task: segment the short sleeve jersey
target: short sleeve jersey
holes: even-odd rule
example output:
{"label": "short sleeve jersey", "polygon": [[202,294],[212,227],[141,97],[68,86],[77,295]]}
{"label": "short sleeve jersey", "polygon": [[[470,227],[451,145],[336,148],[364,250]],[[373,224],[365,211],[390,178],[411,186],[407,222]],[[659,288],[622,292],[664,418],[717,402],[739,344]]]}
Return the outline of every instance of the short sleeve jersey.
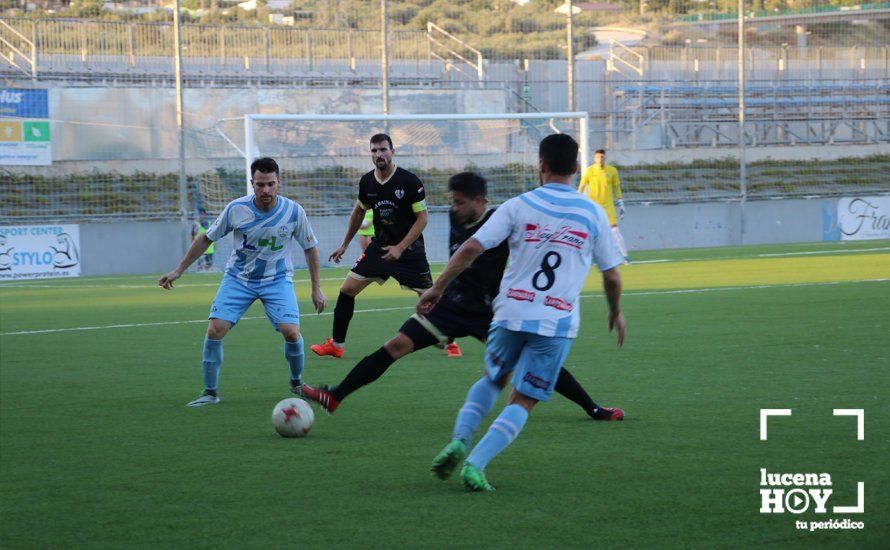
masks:
{"label": "short sleeve jersey", "polygon": [[577,336],[580,320],[579,297],[590,267],[594,262],[602,272],[624,263],[617,249],[603,208],[567,185],[550,183],[509,200],[500,206],[474,237],[486,250],[495,247],[507,238],[509,249],[509,264],[502,280],[499,293],[494,303],[493,323],[512,330],[550,336],[573,338]]}
{"label": "short sleeve jersey", "polygon": [[620,183],[617,169],[610,165],[601,167],[593,163],[584,173],[580,182],[579,191],[586,194],[589,198],[603,207],[607,215],[611,225],[618,225],[614,207],[614,201],[622,198]]}
{"label": "short sleeve jersey", "polygon": [[[407,234],[416,220],[416,213],[426,209],[425,194],[423,185],[419,178],[409,171],[396,167],[389,179],[382,183],[377,180],[373,170],[360,178],[358,201],[367,209],[373,209],[373,222],[375,233],[375,240],[382,246],[398,244]],[[423,249],[423,239],[422,234],[415,242],[419,244],[419,248]],[[412,243],[408,248],[418,248]]]}
{"label": "short sleeve jersey", "polygon": [[[505,241],[479,255],[470,266],[451,282],[444,292],[442,300],[456,304],[461,311],[471,315],[491,316],[494,299],[497,295],[509,254],[507,243]],[[450,255],[454,254],[463,243],[475,234],[494,213],[493,209],[488,211],[474,224],[465,227],[450,211]]]}
{"label": "short sleeve jersey", "polygon": [[207,231],[206,237],[214,242],[233,232],[234,243],[233,251],[226,265],[225,274],[236,278],[249,286],[259,286],[283,280],[292,281],[294,244],[298,245],[303,251],[317,246],[317,240],[302,206],[287,198],[279,196],[275,207],[270,212],[263,212],[256,208],[252,195],[234,200],[228,204]]}

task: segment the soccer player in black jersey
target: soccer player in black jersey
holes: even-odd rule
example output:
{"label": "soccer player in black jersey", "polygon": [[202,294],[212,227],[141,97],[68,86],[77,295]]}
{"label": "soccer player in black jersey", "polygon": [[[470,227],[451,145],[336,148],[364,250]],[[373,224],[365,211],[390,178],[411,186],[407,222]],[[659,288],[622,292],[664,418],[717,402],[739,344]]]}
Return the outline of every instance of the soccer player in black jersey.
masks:
{"label": "soccer player in black jersey", "polygon": [[[509,254],[507,241],[483,253],[447,287],[441,299],[427,315],[413,314],[400,328],[398,334],[373,353],[362,359],[335,388],[316,388],[303,383],[302,396],[318,403],[327,411],[333,413],[346,396],[380,377],[396,360],[417,350],[434,345],[443,345],[455,338],[471,335],[482,342],[486,340],[493,315],[492,303],[497,294]],[[450,212],[450,250],[452,254],[484,224],[493,213],[493,209],[486,210],[486,180],[478,174],[467,172],[450,177],[449,189],[452,193],[452,208]],[[625,414],[620,408],[599,407],[568,371],[562,369],[555,386],[556,391],[578,404],[595,420],[622,420]]]}
{"label": "soccer player in black jersey", "polygon": [[360,226],[368,209],[373,211],[374,237],[342,284],[334,312],[332,337],[321,344],[312,345],[311,350],[319,356],[342,357],[348,328],[354,311],[355,297],[374,281],[382,284],[390,277],[395,278],[402,287],[420,293],[433,285],[425,250],[422,232],[429,221],[423,185],[419,178],[410,172],[396,166],[393,162],[394,149],[391,138],[385,134],[376,134],[370,138],[370,150],[375,169],[362,176],[359,183],[358,201],[350,217],[343,243],[328,258],[338,264]]}

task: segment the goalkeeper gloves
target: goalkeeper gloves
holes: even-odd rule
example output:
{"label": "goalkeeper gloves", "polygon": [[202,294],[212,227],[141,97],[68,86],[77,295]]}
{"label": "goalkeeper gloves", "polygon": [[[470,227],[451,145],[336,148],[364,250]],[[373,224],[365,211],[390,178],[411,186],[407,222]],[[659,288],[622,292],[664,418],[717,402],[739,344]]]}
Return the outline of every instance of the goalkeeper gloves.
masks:
{"label": "goalkeeper gloves", "polygon": [[623,199],[618,199],[620,200],[615,201],[615,205],[618,207],[619,215],[619,219],[624,219],[626,212],[626,211]]}

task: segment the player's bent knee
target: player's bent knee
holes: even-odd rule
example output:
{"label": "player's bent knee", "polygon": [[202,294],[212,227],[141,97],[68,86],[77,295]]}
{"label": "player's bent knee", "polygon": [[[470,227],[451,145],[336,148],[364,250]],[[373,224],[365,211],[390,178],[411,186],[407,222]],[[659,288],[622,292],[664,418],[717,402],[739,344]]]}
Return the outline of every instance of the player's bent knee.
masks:
{"label": "player's bent knee", "polygon": [[[490,381],[495,384],[498,388],[503,389],[506,385],[510,378],[511,372],[503,373],[498,379]],[[487,370],[483,369],[482,373],[484,377],[489,377]]]}
{"label": "player's bent knee", "polygon": [[402,333],[398,333],[397,335],[385,343],[384,347],[389,355],[394,359],[398,359],[413,352],[414,350],[414,342],[409,337]]}
{"label": "player's bent knee", "polygon": [[526,411],[531,412],[532,410],[539,401],[538,400],[527,396],[519,392],[514,388],[511,392],[507,402],[508,405],[517,404],[523,407]]}
{"label": "player's bent knee", "polygon": [[216,318],[210,320],[207,331],[207,338],[214,340],[222,340],[233,325],[229,322],[221,319],[214,319]]}
{"label": "player's bent knee", "polygon": [[347,277],[340,288],[340,292],[349,296],[355,297],[373,281],[360,281],[351,277]]}
{"label": "player's bent knee", "polygon": [[279,324],[278,328],[285,340],[292,342],[296,342],[300,337],[300,331],[298,325],[290,324]]}

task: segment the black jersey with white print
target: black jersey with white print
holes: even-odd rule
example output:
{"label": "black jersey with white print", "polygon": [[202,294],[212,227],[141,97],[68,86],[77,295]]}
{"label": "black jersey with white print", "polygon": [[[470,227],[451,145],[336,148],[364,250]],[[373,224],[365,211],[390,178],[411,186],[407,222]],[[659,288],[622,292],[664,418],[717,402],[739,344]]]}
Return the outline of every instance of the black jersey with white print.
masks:
{"label": "black jersey with white print", "polygon": [[[451,282],[444,292],[442,300],[453,303],[461,310],[474,315],[492,315],[492,303],[498,292],[509,254],[507,242],[505,241],[499,245],[480,254],[469,267]],[[476,223],[466,226],[457,220],[452,211],[449,216],[450,220],[449,254],[453,255],[462,244],[476,233],[496,210],[490,209]]]}
{"label": "black jersey with white print", "polygon": [[[374,170],[367,173],[360,179],[358,200],[365,207],[373,210],[374,239],[382,246],[395,245],[402,241],[416,221],[416,213],[426,209],[425,192],[419,177],[397,166],[388,179],[383,182],[379,181]],[[422,235],[405,249],[409,252],[423,251],[423,239]]]}

